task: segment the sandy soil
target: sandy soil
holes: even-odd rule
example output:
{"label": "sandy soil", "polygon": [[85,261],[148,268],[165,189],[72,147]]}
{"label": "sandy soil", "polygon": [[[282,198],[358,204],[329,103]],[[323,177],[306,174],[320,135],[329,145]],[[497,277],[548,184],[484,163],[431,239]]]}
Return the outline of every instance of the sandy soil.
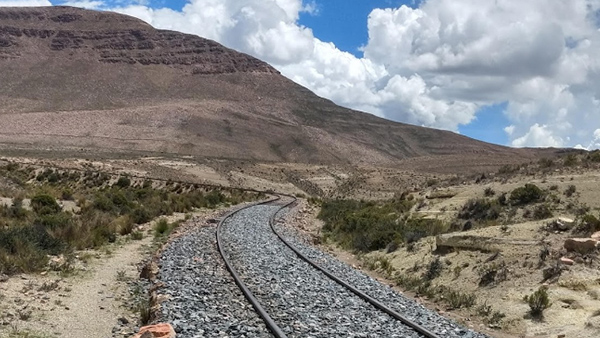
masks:
{"label": "sandy soil", "polygon": [[[472,183],[442,188],[432,188],[415,193],[415,197],[424,199],[426,206],[417,212],[423,216],[449,220],[454,218],[457,211],[471,198],[483,198],[485,187],[491,187],[498,195],[529,183],[533,183],[555,194],[562,200],[554,208],[552,218],[538,221],[529,221],[522,217],[523,210],[518,210],[511,224],[503,225],[501,220],[494,226],[466,231],[459,234],[493,239],[498,242],[499,255],[493,259],[493,253],[474,250],[458,250],[445,254],[436,253],[435,237],[427,237],[418,242],[413,251],[401,248],[392,253],[375,252],[366,256],[384,256],[391,261],[397,273],[412,274],[423,274],[427,264],[437,256],[444,262],[443,274],[433,282],[476,295],[478,304],[486,303],[506,315],[498,328],[490,328],[478,314],[475,307],[467,310],[453,310],[424,298],[418,299],[432,308],[438,310],[470,327],[487,333],[494,337],[571,337],[589,338],[600,336],[600,270],[597,261],[586,264],[582,261],[572,266],[563,266],[564,271],[557,281],[546,283],[552,305],[546,310],[542,321],[531,320],[527,315],[529,308],[522,297],[531,294],[542,285],[542,269],[538,267],[539,253],[545,243],[551,252],[545,267],[563,255],[577,260],[579,256],[567,252],[563,247],[564,239],[573,236],[568,233],[541,230],[547,223],[560,216],[576,219],[575,211],[567,208],[567,204],[588,205],[592,214],[597,216],[600,209],[600,172],[581,172],[558,173],[536,177],[518,177],[507,180],[493,180],[479,184]],[[297,211],[289,215],[289,221],[297,227],[311,236],[318,237],[322,223],[316,219],[317,208],[303,202]],[[493,264],[506,265],[508,278],[493,285],[482,287],[478,286],[482,271]],[[324,243],[323,248],[341,259],[360,268],[364,265],[360,257],[338,248],[330,243]],[[371,275],[392,284],[381,271],[366,271]],[[571,198],[562,194],[570,185],[576,185],[576,192]],[[437,195],[445,198],[433,198]]]}
{"label": "sandy soil", "polygon": [[[106,247],[98,251],[78,252],[78,266],[73,274],[62,276],[55,272],[14,276],[0,284],[0,337],[7,337],[18,332],[35,336],[75,338],[85,337],[94,338],[111,337],[113,328],[117,325],[118,318],[125,317],[131,322],[137,321],[135,315],[124,306],[129,294],[126,281],[139,278],[138,265],[148,255],[153,242],[152,223],[144,224],[145,234],[144,239],[137,241],[120,238],[118,243]],[[170,222],[183,219],[185,214],[175,214],[166,218]],[[215,211],[203,210],[191,214],[195,216],[204,216]],[[129,336],[133,332],[120,332],[125,336]]]}

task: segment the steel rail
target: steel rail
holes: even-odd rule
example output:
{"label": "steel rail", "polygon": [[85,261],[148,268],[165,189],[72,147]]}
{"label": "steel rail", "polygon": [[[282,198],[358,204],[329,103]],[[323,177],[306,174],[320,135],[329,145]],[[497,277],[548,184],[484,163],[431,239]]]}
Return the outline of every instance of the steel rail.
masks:
{"label": "steel rail", "polygon": [[273,334],[277,338],[287,338],[286,334],[283,331],[270,316],[262,306],[258,300],[241,279],[233,266],[227,257],[221,244],[220,229],[225,221],[236,213],[245,209],[255,206],[270,203],[279,200],[279,195],[266,201],[251,204],[232,211],[227,214],[222,218],[217,227],[216,232],[217,247],[225,263],[227,269],[232,276],[235,282],[243,293],[247,300],[249,301],[265,323],[267,327]]}
{"label": "steel rail", "polygon": [[428,338],[442,338],[419,324],[409,319],[397,312],[393,310],[377,300],[359,290],[310,259],[303,254],[293,245],[281,236],[275,229],[275,220],[276,214],[283,209],[296,202],[297,199],[294,196],[284,195],[282,196],[292,197],[292,201],[284,205],[275,213],[269,219],[270,226],[275,235],[301,259],[305,261],[345,288],[349,290],[359,297],[371,304],[378,309],[384,312]]}

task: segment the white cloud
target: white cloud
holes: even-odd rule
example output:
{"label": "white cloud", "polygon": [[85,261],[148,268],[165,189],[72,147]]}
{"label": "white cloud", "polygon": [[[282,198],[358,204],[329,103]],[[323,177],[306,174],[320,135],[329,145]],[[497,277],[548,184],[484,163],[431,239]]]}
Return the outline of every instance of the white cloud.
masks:
{"label": "white cloud", "polygon": [[512,145],[518,147],[530,146],[537,147],[541,146],[554,147],[563,147],[564,143],[562,139],[553,135],[553,132],[545,125],[539,125],[537,123],[530,127],[529,131],[524,135],[512,141]]}
{"label": "white cloud", "polygon": [[0,0],[0,7],[13,7],[34,6],[50,6],[52,5],[49,0]]}
{"label": "white cloud", "polygon": [[180,30],[211,38],[274,64],[283,74],[342,105],[371,112],[390,119],[453,130],[472,121],[480,107],[507,101],[506,115],[511,123],[506,129],[511,144],[518,146],[565,146],[590,143],[593,131],[600,126],[600,62],[600,35],[598,27],[600,0],[541,0],[496,2],[473,0],[428,0],[415,9],[406,7],[373,10],[368,19],[369,42],[363,47],[365,58],[358,58],[314,37],[311,30],[297,24],[299,13],[313,8],[313,2],[304,3],[300,0],[192,0],[182,11],[154,10],[141,6],[129,6],[119,10],[139,17],[158,27]]}
{"label": "white cloud", "polygon": [[[600,141],[594,131],[600,128],[600,53],[600,0],[531,0],[527,1],[431,0],[421,2],[417,8],[402,7],[373,10],[368,19],[369,41],[363,46],[364,58],[358,58],[314,37],[311,29],[297,24],[301,12],[315,13],[319,9],[314,1],[287,0],[190,0],[181,11],[149,8],[143,1],[119,0],[114,10],[141,18],[157,28],[177,30],[206,37],[270,62],[285,75],[338,104],[366,111],[395,120],[453,130],[472,121],[480,108],[505,102],[508,126],[496,126],[504,129],[509,138],[509,144],[517,146],[567,146],[591,144],[595,148]],[[89,4],[95,0],[79,0]]]}
{"label": "white cloud", "polygon": [[81,1],[65,1],[59,5],[78,7],[89,9],[98,9],[106,6],[104,1],[99,1],[83,0]]}

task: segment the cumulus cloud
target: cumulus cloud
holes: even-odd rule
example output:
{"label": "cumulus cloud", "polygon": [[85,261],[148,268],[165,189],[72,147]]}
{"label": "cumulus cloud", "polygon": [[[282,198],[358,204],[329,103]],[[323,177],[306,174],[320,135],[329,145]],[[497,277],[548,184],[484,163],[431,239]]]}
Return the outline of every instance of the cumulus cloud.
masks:
{"label": "cumulus cloud", "polygon": [[368,19],[369,41],[363,46],[364,58],[358,58],[314,37],[311,30],[298,24],[300,11],[314,10],[314,2],[304,3],[300,0],[192,0],[179,12],[166,9],[154,10],[144,6],[121,7],[116,10],[137,16],[160,28],[176,29],[205,36],[270,62],[291,79],[340,104],[395,120],[457,131],[459,125],[471,123],[481,107],[505,102],[509,126],[503,126],[513,146],[570,146],[590,143],[594,138],[593,131],[600,127],[600,61],[595,57],[600,51],[600,35],[598,28],[600,2],[587,0],[564,1],[560,0],[501,1],[458,0],[454,1],[432,0],[422,2],[418,8],[402,7],[373,10]]}
{"label": "cumulus cloud", "polygon": [[[262,59],[272,64],[288,77],[336,103],[395,120],[457,131],[460,125],[470,124],[482,107],[502,104],[509,125],[501,125],[513,146],[572,146],[582,144],[600,148],[597,132],[600,128],[600,46],[600,0],[531,0],[527,1],[433,0],[423,1],[415,9],[407,6],[373,10],[368,17],[369,39],[362,48],[364,56],[360,58],[340,50],[332,43],[315,38],[311,29],[297,24],[301,12],[318,13],[319,7],[315,1],[288,0],[191,0],[179,11],[163,8],[152,8],[139,1],[119,0],[118,4],[99,6],[138,17],[158,28],[177,30],[209,38]],[[99,0],[78,0],[93,7]]]}
{"label": "cumulus cloud", "polygon": [[61,4],[61,5],[68,6],[79,7],[89,9],[99,9],[105,6],[105,3],[102,1],[83,0],[81,1],[66,1],[62,3]]}
{"label": "cumulus cloud", "polygon": [[524,135],[516,139],[512,142],[514,146],[521,147],[533,144],[534,145],[543,145],[551,147],[562,147],[564,143],[562,139],[554,136],[552,131],[545,125],[539,125],[537,123],[530,127],[529,131]]}

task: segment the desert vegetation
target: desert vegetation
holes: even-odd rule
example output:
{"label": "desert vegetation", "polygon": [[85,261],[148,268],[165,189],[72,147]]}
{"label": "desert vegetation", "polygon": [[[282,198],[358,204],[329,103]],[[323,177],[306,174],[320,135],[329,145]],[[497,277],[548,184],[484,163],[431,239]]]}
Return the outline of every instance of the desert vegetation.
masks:
{"label": "desert vegetation", "polygon": [[412,196],[404,194],[400,197],[384,202],[344,200],[326,200],[322,202],[318,217],[325,222],[323,230],[326,237],[340,244],[344,248],[361,252],[365,252],[382,249],[388,247],[395,247],[400,243],[410,244],[417,241],[422,237],[439,234],[448,231],[449,224],[439,220],[413,216],[410,210],[419,205]]}
{"label": "desert vegetation", "polygon": [[[0,273],[9,274],[38,271],[45,268],[50,256],[67,255],[76,250],[100,247],[116,240],[118,236],[129,236],[133,239],[141,239],[141,233],[134,228],[161,215],[169,215],[175,212],[189,212],[196,208],[212,208],[223,203],[233,204],[256,198],[256,194],[231,191],[225,193],[216,189],[206,191],[200,187],[169,182],[161,186],[153,186],[153,182],[149,180],[134,183],[131,178],[125,176],[113,177],[105,173],[91,172],[84,173],[25,167],[10,164],[0,168],[0,174],[4,177],[1,193],[13,201],[8,205],[0,205]],[[156,227],[157,236],[167,235],[175,226],[160,220]],[[65,207],[67,201],[76,198],[69,209]],[[25,207],[24,200],[29,200],[29,207]]]}
{"label": "desert vegetation", "polygon": [[[323,241],[354,252],[364,268],[382,275],[408,293],[435,302],[437,307],[459,313],[462,318],[476,316],[488,327],[505,331],[512,335],[520,335],[543,326],[556,335],[579,330],[599,328],[596,312],[599,288],[597,273],[598,242],[600,227],[600,209],[597,178],[600,167],[600,151],[587,152],[571,152],[562,156],[523,164],[506,166],[496,172],[473,175],[437,177],[434,185],[426,179],[407,193],[397,193],[393,199],[371,201],[340,199],[319,201],[321,208],[318,217],[323,221],[321,231]],[[554,325],[554,321],[572,320],[576,312],[578,326],[567,329]]]}

